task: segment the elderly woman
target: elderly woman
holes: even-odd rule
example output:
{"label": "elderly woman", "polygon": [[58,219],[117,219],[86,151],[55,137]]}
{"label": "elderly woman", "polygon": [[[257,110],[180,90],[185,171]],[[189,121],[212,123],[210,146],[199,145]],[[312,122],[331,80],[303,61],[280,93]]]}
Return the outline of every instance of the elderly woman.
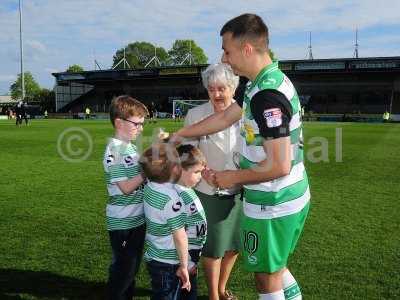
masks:
{"label": "elderly woman", "polygon": [[[202,252],[202,258],[209,294],[209,299],[213,300],[222,299],[237,299],[226,287],[232,269],[238,255],[239,246],[239,227],[240,207],[239,190],[235,189],[219,191],[203,179],[195,189],[205,210],[207,218],[208,228],[207,240]],[[220,63],[209,66],[202,74],[203,85],[207,89],[210,101],[204,104],[189,110],[185,120],[185,126],[198,122],[216,112],[223,111],[234,102],[233,97],[239,82],[239,78],[235,76],[230,66]],[[237,140],[239,136],[239,124],[235,124],[220,132],[208,136],[204,136],[197,139],[184,141],[199,147],[206,157],[208,168],[216,170],[236,169],[233,160],[233,153],[238,150]]]}

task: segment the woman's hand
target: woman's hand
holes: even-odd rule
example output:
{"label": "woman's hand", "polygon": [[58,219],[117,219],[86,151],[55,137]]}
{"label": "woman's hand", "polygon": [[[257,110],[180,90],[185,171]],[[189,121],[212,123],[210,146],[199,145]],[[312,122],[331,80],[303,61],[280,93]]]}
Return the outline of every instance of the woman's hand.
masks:
{"label": "woman's hand", "polygon": [[215,171],[207,167],[205,167],[202,172],[201,174],[203,179],[207,182],[210,186],[217,187],[217,184],[215,176]]}

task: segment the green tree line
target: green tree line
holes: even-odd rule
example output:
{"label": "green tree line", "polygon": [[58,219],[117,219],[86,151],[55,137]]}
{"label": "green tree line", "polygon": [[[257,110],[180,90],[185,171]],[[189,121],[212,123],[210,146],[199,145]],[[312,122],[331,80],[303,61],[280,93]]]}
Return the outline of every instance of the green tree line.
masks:
{"label": "green tree line", "polygon": [[[175,40],[171,49],[167,51],[162,47],[158,47],[151,43],[142,41],[142,42],[137,41],[117,50],[113,57],[113,65],[115,69],[153,67],[157,66],[176,65],[203,64],[207,63],[208,59],[202,48],[198,46],[194,40],[187,39],[185,40]],[[122,60],[125,58],[126,61]]]}

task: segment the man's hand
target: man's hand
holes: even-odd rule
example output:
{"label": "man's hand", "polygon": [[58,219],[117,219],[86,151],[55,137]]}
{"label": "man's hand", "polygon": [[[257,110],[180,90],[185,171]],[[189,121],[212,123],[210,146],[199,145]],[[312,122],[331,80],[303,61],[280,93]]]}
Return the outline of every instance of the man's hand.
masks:
{"label": "man's hand", "polygon": [[215,175],[215,181],[217,185],[217,187],[224,189],[226,189],[234,187],[237,183],[235,180],[236,180],[236,175],[238,171],[230,170],[227,170],[223,171],[216,171],[214,177]]}
{"label": "man's hand", "polygon": [[189,275],[187,267],[183,266],[179,266],[178,271],[177,269],[176,274],[179,278],[182,284],[181,289],[185,289],[190,292],[191,286],[189,278]]}
{"label": "man's hand", "polygon": [[169,142],[174,144],[177,145],[181,144],[183,141],[185,139],[176,132],[171,135],[170,134]]}

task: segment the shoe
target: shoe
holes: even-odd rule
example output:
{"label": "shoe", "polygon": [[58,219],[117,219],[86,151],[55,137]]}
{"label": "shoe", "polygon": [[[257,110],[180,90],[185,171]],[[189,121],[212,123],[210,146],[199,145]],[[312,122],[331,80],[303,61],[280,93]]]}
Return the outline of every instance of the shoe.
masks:
{"label": "shoe", "polygon": [[226,290],[224,294],[220,296],[220,299],[223,300],[238,300],[237,296],[234,295],[230,290]]}

